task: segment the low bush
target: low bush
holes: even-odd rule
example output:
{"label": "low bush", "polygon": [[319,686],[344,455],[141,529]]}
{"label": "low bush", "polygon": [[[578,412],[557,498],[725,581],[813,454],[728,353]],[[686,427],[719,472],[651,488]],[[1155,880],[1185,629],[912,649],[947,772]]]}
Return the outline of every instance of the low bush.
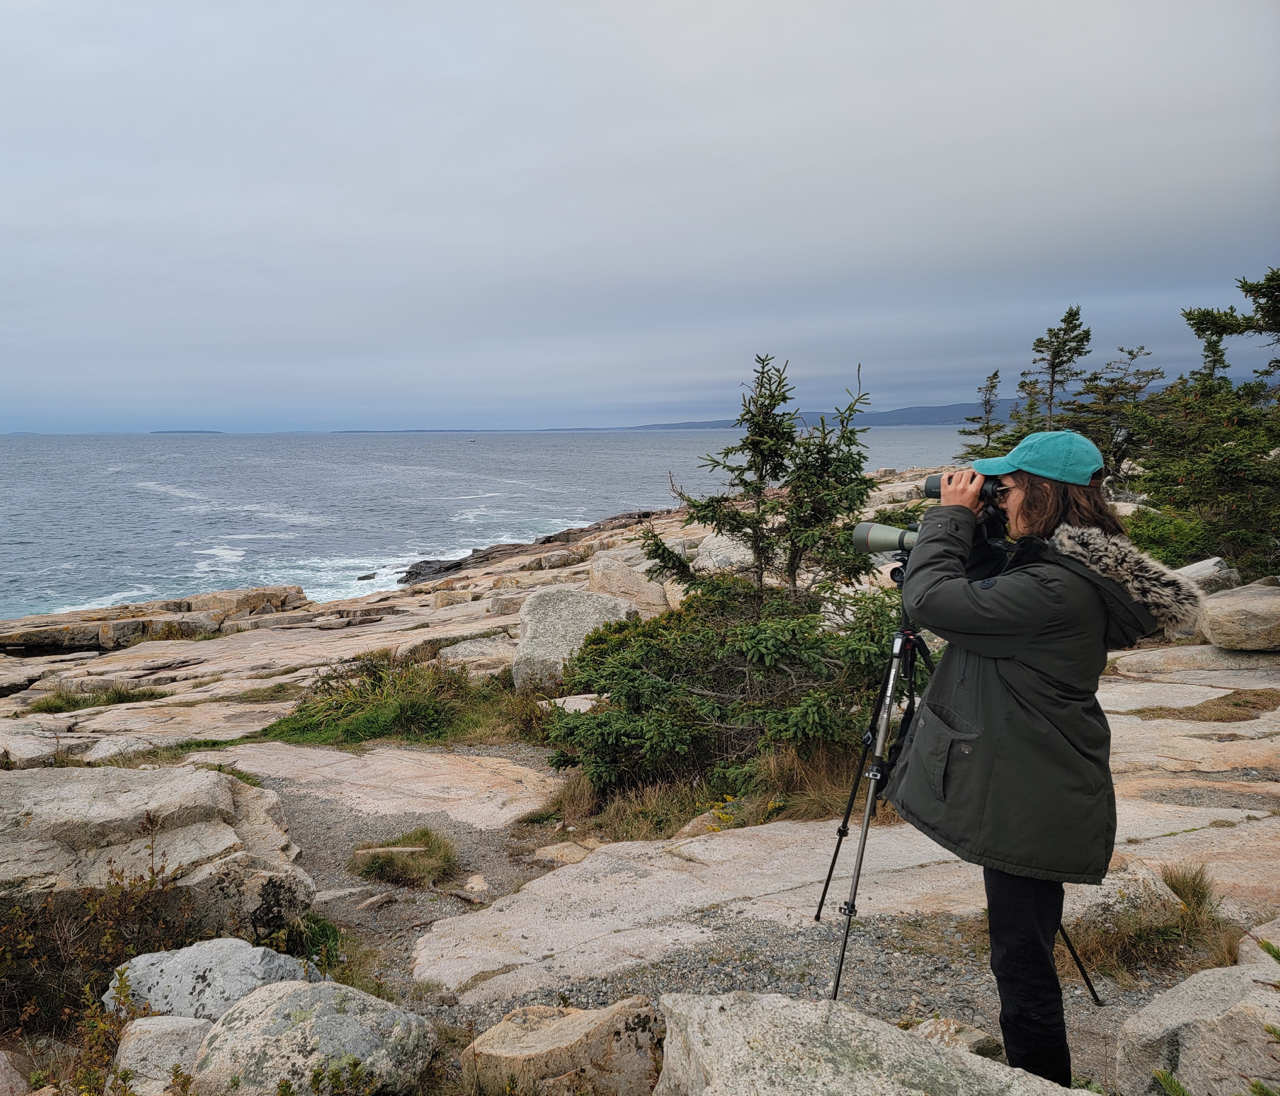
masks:
{"label": "low bush", "polygon": [[169,697],[169,692],[153,688],[133,688],[117,684],[105,690],[86,692],[69,692],[58,688],[48,696],[36,700],[26,708],[25,712],[54,714],[81,710],[93,707],[139,702]]}
{"label": "low bush", "polygon": [[646,621],[612,623],[589,635],[565,672],[567,690],[608,694],[609,702],[584,713],[554,712],[549,738],[559,749],[551,763],[561,768],[579,765],[598,793],[656,784],[689,784],[704,780],[719,791],[739,792],[751,786],[754,758],[775,748],[790,747],[804,755],[820,744],[834,746],[859,740],[886,661],[898,614],[898,592],[875,590],[823,602],[816,595],[793,597],[784,589],[768,587],[756,592],[745,580],[724,577],[700,581],[679,607]]}
{"label": "low bush", "polygon": [[[452,841],[425,826],[408,832],[390,841],[366,844],[356,847],[349,869],[362,877],[396,885],[430,887],[455,875],[458,869],[457,857]],[[378,849],[379,852],[362,854],[361,850]],[[403,852],[389,850],[404,847]]]}
{"label": "low bush", "polygon": [[64,1034],[76,1027],[83,1009],[102,995],[114,969],[137,954],[186,946],[196,939],[188,927],[192,909],[175,900],[173,880],[161,871],[129,877],[114,869],[106,886],[99,891],[84,891],[75,902],[62,894],[51,896],[36,910],[11,905],[0,920],[0,1032],[13,1029],[26,1034]]}

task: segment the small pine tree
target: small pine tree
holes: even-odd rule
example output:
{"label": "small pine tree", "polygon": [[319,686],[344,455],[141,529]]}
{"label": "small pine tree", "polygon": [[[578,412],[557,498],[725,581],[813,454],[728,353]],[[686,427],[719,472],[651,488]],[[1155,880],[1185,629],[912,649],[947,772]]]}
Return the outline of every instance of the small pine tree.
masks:
{"label": "small pine tree", "polygon": [[1090,353],[1091,329],[1081,325],[1081,308],[1077,305],[1068,308],[1062,318],[1060,326],[1048,328],[1044,335],[1033,341],[1033,364],[1040,367],[1022,372],[1023,378],[1034,378],[1039,382],[1045,411],[1044,429],[1053,431],[1055,406],[1066,395],[1069,384],[1084,375],[1084,370],[1075,364]]}
{"label": "small pine tree", "polygon": [[781,482],[785,499],[777,532],[783,552],[781,562],[789,592],[794,600],[799,594],[799,575],[802,569],[810,571],[810,587],[823,580],[848,584],[868,571],[869,558],[852,544],[853,524],[849,519],[861,511],[875,482],[864,474],[866,453],[860,437],[862,430],[852,425],[870,397],[862,391],[859,365],[857,396],[847,390],[851,402],[836,411],[833,425],[823,415],[816,426],[796,434],[788,465]]}
{"label": "small pine tree", "polygon": [[1039,380],[1024,374],[1018,386],[1018,397],[1011,410],[1008,429],[993,441],[998,455],[1009,451],[1028,435],[1046,429],[1045,417],[1042,411],[1044,396]]}
{"label": "small pine tree", "polygon": [[742,409],[735,424],[745,430],[741,440],[715,455],[705,455],[702,463],[706,468],[727,474],[733,493],[696,499],[677,490],[677,495],[689,510],[689,521],[711,526],[715,532],[730,535],[749,547],[753,555],[752,580],[757,598],[764,585],[765,574],[778,555],[781,547],[775,528],[784,504],[776,491],[786,471],[794,448],[797,428],[795,413],[782,410],[792,399],[793,386],[786,380],[786,364],[774,367],[772,355],[757,355],[755,373],[750,387],[742,399]]}
{"label": "small pine tree", "polygon": [[1058,422],[1059,428],[1074,430],[1086,436],[1099,447],[1107,472],[1122,485],[1127,485],[1130,470],[1128,464],[1140,450],[1143,440],[1134,417],[1151,384],[1165,376],[1161,368],[1139,368],[1140,360],[1151,355],[1142,345],[1135,348],[1117,348],[1122,357],[1106,363],[1104,367],[1085,377],[1074,399],[1062,403]]}
{"label": "small pine tree", "polygon": [[978,389],[981,405],[981,414],[966,417],[965,421],[976,425],[958,429],[960,436],[981,438],[982,442],[966,443],[955,459],[968,462],[1004,454],[1005,450],[996,443],[996,439],[1007,429],[1007,424],[995,418],[998,403],[999,369],[992,372]]}

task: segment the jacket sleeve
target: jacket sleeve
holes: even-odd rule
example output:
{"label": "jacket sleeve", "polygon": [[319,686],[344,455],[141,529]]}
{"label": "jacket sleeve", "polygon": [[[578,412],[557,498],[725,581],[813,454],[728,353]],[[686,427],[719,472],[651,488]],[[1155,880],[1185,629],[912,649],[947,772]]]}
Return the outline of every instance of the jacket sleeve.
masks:
{"label": "jacket sleeve", "polygon": [[971,582],[966,573],[977,517],[965,507],[949,506],[929,509],[921,520],[919,537],[912,552],[903,588],[904,607],[912,620],[957,646],[988,657],[1011,657],[1019,652],[1027,640],[1060,614],[1059,589],[1029,569]]}

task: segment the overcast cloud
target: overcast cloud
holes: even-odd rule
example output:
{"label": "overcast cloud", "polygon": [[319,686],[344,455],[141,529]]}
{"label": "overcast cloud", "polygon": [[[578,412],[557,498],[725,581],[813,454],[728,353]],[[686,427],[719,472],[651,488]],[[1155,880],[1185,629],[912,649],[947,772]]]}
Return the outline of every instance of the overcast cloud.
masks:
{"label": "overcast cloud", "polygon": [[1033,338],[1077,301],[1094,329],[1097,362],[1112,347],[1144,342],[1171,372],[1193,363],[1197,348],[1177,314],[1186,305],[1242,303],[1232,282],[1280,264],[1279,7],[1271,0],[1046,3],[1008,2],[486,2],[233,0],[138,3],[0,0],[0,430],[275,429],[600,426],[725,416],[757,350],[789,358],[806,408],[835,402],[860,362],[876,408],[967,400],[990,368],[1004,369],[1009,396]]}

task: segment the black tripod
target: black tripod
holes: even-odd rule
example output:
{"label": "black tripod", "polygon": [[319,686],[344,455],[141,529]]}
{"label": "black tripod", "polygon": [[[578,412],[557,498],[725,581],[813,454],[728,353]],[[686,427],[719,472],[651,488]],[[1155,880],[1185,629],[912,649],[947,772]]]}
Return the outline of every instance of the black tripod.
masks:
{"label": "black tripod", "polygon": [[[898,742],[904,742],[915,710],[915,674],[917,656],[932,674],[933,668],[932,658],[924,641],[914,630],[903,607],[898,628],[892,639],[890,659],[873,710],[869,728],[865,734],[852,788],[841,823],[837,831],[837,841],[814,919],[819,922],[844,839],[849,833],[849,823],[869,751],[871,755],[871,767],[866,773],[868,784],[863,817],[849,897],[840,907],[845,923],[832,996],[833,1001],[838,995],[852,920],[856,915],[856,899],[870,824],[875,812],[875,803],[890,775],[892,763],[888,758],[894,695],[900,680],[906,683],[907,703],[899,728]],[[905,553],[895,557],[896,564],[889,575],[901,591],[908,557]],[[896,760],[896,743],[892,758]]]}
{"label": "black tripod", "polygon": [[[914,716],[917,657],[932,675],[934,667],[926,642],[914,629],[903,606],[898,629],[892,639],[891,654],[863,741],[859,760],[847,805],[837,833],[837,841],[815,916],[819,923],[844,839],[848,836],[850,820],[869,751],[873,760],[865,775],[868,782],[863,818],[848,900],[838,908],[845,922],[832,993],[832,1001],[838,997],[852,920],[857,916],[856,901],[870,824],[875,812],[875,804],[890,776],[903,744],[907,741]],[[895,743],[889,744],[894,695],[900,681],[906,685],[906,702]],[[1059,932],[1096,1005],[1103,1005],[1064,927],[1060,925]],[[895,557],[896,565],[889,574],[901,592],[909,555],[903,552]]]}

